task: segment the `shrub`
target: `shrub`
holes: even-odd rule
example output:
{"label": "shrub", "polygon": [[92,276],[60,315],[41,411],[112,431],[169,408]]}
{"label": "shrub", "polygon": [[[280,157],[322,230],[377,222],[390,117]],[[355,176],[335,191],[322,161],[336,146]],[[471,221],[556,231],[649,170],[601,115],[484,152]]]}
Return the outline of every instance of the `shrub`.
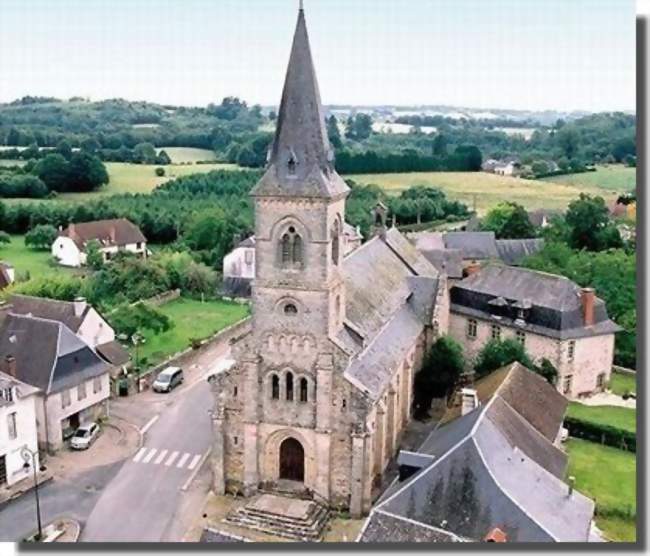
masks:
{"label": "shrub", "polygon": [[564,426],[568,429],[570,436],[610,446],[619,449],[636,452],[636,436],[634,432],[607,425],[595,423],[578,418],[567,416],[564,421]]}
{"label": "shrub", "polygon": [[155,172],[156,176],[160,177],[164,177],[165,175],[165,169],[161,167],[157,167],[155,170]]}

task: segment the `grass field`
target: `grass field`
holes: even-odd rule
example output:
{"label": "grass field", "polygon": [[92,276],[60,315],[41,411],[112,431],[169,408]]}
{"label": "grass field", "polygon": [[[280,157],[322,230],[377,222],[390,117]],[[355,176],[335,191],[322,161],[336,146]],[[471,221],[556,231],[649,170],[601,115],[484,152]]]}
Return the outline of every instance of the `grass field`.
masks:
{"label": "grass field", "polygon": [[611,406],[588,406],[572,401],[569,405],[567,415],[571,417],[577,418],[597,424],[608,425],[632,432],[636,432],[636,410],[630,408]]}
{"label": "grass field", "polygon": [[636,393],[636,377],[634,376],[621,373],[613,372],[610,379],[609,388],[616,395],[622,396],[626,393]]}
{"label": "grass field", "polygon": [[[566,444],[569,457],[568,476],[574,476],[576,480],[576,489],[596,502],[597,510],[610,515],[596,516],[596,523],[607,536],[616,541],[633,541],[636,537],[635,525],[632,519],[623,517],[628,513],[635,514],[636,510],[636,458],[635,454],[583,440],[571,438]],[[611,511],[620,514],[611,517]]]}
{"label": "grass field", "polygon": [[444,190],[451,199],[458,200],[473,208],[474,200],[478,211],[481,215],[499,202],[508,201],[517,202],[530,210],[540,208],[563,209],[582,192],[601,195],[609,199],[615,196],[592,184],[578,185],[566,184],[537,180],[529,180],[501,176],[480,172],[426,172],[420,173],[355,175],[344,176],[364,184],[375,184],[383,188],[390,194],[397,194],[413,185],[425,185],[436,186]]}
{"label": "grass field", "polygon": [[604,192],[622,193],[634,190],[636,186],[636,168],[629,168],[622,165],[611,165],[607,166],[598,166],[596,172],[590,172],[560,176],[554,176],[541,180],[550,182],[573,186],[582,189],[597,189],[601,190],[601,194]]}
{"label": "grass field", "polygon": [[171,159],[173,164],[177,164],[203,162],[213,162],[217,160],[214,151],[205,149],[178,147],[163,147],[157,149],[157,153],[163,150],[168,154]]}
{"label": "grass field", "polygon": [[16,270],[17,278],[24,277],[28,272],[31,278],[47,275],[58,274],[62,272],[72,272],[72,270],[59,266],[50,263],[51,256],[49,251],[39,251],[26,247],[24,243],[24,236],[21,235],[11,236],[11,241],[8,245],[0,244],[0,259],[12,264]]}
{"label": "grass field", "polygon": [[148,366],[161,362],[166,358],[190,346],[192,339],[202,339],[210,336],[220,330],[244,318],[249,312],[248,306],[216,300],[203,302],[185,298],[180,298],[160,306],[160,311],[169,317],[173,323],[173,328],[161,334],[145,333],[145,343],[139,347],[139,359],[146,357]]}

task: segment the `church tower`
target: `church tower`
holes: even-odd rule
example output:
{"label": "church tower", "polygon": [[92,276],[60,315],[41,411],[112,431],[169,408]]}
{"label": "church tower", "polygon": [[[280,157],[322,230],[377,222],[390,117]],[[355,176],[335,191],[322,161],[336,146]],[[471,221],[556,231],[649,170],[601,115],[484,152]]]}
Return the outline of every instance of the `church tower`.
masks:
{"label": "church tower", "polygon": [[253,330],[262,334],[267,330],[281,328],[288,336],[294,333],[309,334],[317,343],[337,333],[344,320],[345,296],[341,268],[343,253],[342,242],[345,202],[349,189],[334,168],[334,155],[328,139],[318,85],[311,53],[304,12],[300,7],[277,123],[277,128],[266,172],[252,192],[255,206],[256,238],[256,275],[253,287]]}

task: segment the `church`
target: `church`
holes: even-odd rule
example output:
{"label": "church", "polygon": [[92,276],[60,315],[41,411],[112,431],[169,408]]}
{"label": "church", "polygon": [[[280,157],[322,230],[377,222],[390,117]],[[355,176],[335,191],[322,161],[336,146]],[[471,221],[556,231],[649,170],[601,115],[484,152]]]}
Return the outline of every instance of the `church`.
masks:
{"label": "church", "polygon": [[235,365],[212,381],[215,404],[212,416],[214,434],[212,456],[214,492],[253,496],[259,492],[287,492],[309,497],[332,508],[348,510],[354,518],[368,514],[387,465],[397,452],[402,433],[410,419],[413,379],[430,344],[448,330],[449,300],[445,275],[438,272],[396,228],[388,228],[382,206],[375,211],[375,235],[361,246],[349,252],[343,243],[347,186],[335,170],[333,150],[329,144],[304,13],[300,7],[274,139],[265,173],[252,192],[255,210],[255,275],[252,281],[252,329],[233,346]]}

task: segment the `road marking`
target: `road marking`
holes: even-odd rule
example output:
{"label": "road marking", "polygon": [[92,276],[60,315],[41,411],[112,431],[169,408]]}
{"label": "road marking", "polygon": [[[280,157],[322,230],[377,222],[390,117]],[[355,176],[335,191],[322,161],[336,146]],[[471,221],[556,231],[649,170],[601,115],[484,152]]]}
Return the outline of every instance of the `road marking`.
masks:
{"label": "road marking", "polygon": [[[211,454],[212,448],[209,448],[206,453],[200,456],[200,461],[197,467],[193,470],[188,478],[181,488],[181,491],[186,491],[192,483],[202,467],[209,456]],[[191,465],[197,465],[192,463]]]}
{"label": "road marking", "polygon": [[140,433],[144,435],[158,419],[160,415],[156,415],[151,419],[140,429]]}
{"label": "road marking", "polygon": [[146,447],[142,447],[137,453],[134,457],[133,460],[135,462],[139,462],[142,457],[147,450],[147,448]]}
{"label": "road marking", "polygon": [[146,455],[142,461],[142,463],[148,463],[152,460],[154,456],[157,452],[157,449],[151,449],[147,455]]}
{"label": "road marking", "polygon": [[187,460],[190,456],[192,454],[186,453],[185,453],[178,462],[177,464],[177,468],[182,468]]}
{"label": "road marking", "polygon": [[179,452],[178,451],[174,451],[170,456],[165,463],[165,466],[171,466],[179,454]]}
{"label": "road marking", "polygon": [[196,466],[201,458],[201,455],[195,455],[193,459],[191,461],[188,467],[189,470],[193,470]]}
{"label": "road marking", "polygon": [[155,465],[157,465],[161,463],[167,454],[168,452],[168,450],[162,450],[154,462]]}

